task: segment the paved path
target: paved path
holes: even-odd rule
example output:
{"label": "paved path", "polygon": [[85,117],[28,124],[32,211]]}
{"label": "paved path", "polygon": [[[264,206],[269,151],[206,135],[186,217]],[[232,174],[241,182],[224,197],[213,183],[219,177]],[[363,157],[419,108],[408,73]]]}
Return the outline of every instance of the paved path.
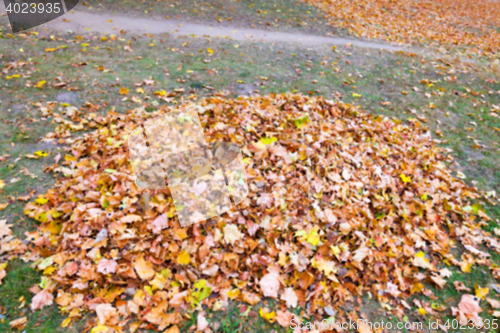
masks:
{"label": "paved path", "polygon": [[[224,37],[239,41],[285,42],[299,44],[308,47],[320,45],[342,45],[351,44],[355,46],[365,48],[398,51],[406,48],[389,44],[358,40],[353,38],[346,38],[328,37],[298,33],[289,33],[256,29],[241,28],[200,24],[166,19],[131,17],[109,13],[92,13],[77,9],[42,26],[43,27],[59,31],[68,31],[79,32],[90,31],[111,34],[116,34],[122,29],[132,33],[149,33],[153,34],[164,33],[169,33],[174,36],[189,35],[216,37]],[[5,14],[4,2],[0,0],[0,13]]]}

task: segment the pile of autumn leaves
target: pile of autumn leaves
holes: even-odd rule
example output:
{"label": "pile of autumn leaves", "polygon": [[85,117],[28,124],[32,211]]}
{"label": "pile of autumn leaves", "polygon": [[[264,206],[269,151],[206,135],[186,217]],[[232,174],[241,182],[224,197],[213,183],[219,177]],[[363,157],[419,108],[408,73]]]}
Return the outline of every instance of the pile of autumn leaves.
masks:
{"label": "pile of autumn leaves", "polygon": [[[250,192],[248,197],[230,213],[181,229],[168,189],[152,191],[148,211],[141,209],[142,190],[135,185],[128,154],[127,133],[148,119],[171,109],[164,108],[152,114],[138,108],[125,115],[112,112],[104,118],[90,119],[89,124],[97,129],[73,143],[54,170],[61,174],[56,186],[25,207],[25,213],[40,222],[39,230],[28,234],[29,257],[43,274],[40,285],[34,287],[33,310],[56,302],[66,316],[65,327],[88,311],[98,314],[93,333],[143,328],[176,331],[185,314],[208,307],[213,310],[225,309],[231,299],[254,305],[268,297],[281,301],[279,308],[260,310],[261,317],[289,327],[293,309],[300,305],[310,316],[342,318],[341,305],[369,292],[401,318],[410,306],[404,300],[413,293],[429,293],[424,281],[443,288],[450,273],[443,264],[456,265],[467,271],[474,263],[485,264],[487,255],[476,246],[483,243],[498,251],[498,240],[479,229],[478,221],[489,219],[482,211],[466,203],[479,195],[455,178],[444,165],[445,157],[434,146],[426,131],[416,119],[407,125],[381,116],[368,115],[352,107],[317,98],[288,94],[234,99],[210,98],[176,107],[194,109],[199,113],[208,142],[231,141],[242,147]],[[458,240],[468,249],[459,259],[450,252]],[[199,312],[197,330],[209,330],[203,312]],[[429,304],[422,302],[418,307],[431,314],[436,314]],[[462,316],[475,315],[461,311]]]}

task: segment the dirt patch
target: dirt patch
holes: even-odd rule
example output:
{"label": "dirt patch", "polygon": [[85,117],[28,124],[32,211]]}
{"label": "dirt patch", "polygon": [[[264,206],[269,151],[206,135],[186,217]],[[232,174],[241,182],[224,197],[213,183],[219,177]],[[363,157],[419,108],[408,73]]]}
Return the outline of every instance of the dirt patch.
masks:
{"label": "dirt patch", "polygon": [[11,116],[16,116],[16,117],[23,114],[28,111],[28,107],[26,105],[22,104],[14,104],[7,109],[7,112],[10,113]]}
{"label": "dirt patch", "polygon": [[57,102],[67,103],[72,105],[77,103],[79,100],[79,95],[81,95],[77,92],[59,92],[55,98]]}
{"label": "dirt patch", "polygon": [[237,92],[238,96],[250,96],[255,95],[256,86],[253,84],[239,84],[237,88]]}

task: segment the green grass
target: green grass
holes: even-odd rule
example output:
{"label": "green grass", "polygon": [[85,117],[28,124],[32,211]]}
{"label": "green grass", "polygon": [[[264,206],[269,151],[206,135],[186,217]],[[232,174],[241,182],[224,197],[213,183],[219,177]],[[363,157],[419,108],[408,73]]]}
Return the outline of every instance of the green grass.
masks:
{"label": "green grass", "polygon": [[[291,330],[284,330],[281,326],[276,323],[269,323],[262,319],[258,314],[259,310],[263,307],[271,309],[275,306],[276,302],[271,299],[262,302],[252,307],[249,306],[243,313],[240,308],[241,303],[230,301],[226,311],[209,311],[206,317],[208,322],[213,323],[217,323],[218,327],[215,331],[224,333],[245,332],[255,333],[264,332],[269,332],[273,330],[284,332],[291,332]],[[196,313],[192,319],[184,324],[183,328],[188,328],[193,325],[196,325]]]}
{"label": "green grass", "polygon": [[[12,60],[28,63],[3,75],[0,85],[0,154],[12,155],[0,165],[0,178],[7,184],[0,192],[0,204],[35,190],[40,194],[54,184],[54,176],[42,172],[62,147],[38,142],[39,138],[55,129],[52,116],[42,120],[38,110],[32,103],[54,101],[64,93],[74,93],[73,106],[82,107],[82,112],[90,112],[87,103],[91,103],[98,114],[114,109],[120,113],[144,104],[151,109],[167,103],[156,98],[153,91],[184,88],[183,98],[196,98],[221,92],[230,98],[257,90],[261,94],[295,91],[313,95],[324,95],[329,98],[360,105],[367,111],[405,120],[416,117],[425,118],[434,138],[442,140],[442,147],[450,149],[456,163],[452,163],[453,169],[464,172],[470,185],[475,180],[479,189],[500,191],[500,131],[500,119],[490,114],[491,105],[500,105],[499,73],[486,64],[476,64],[477,70],[458,64],[447,65],[433,59],[384,52],[349,49],[335,51],[328,47],[303,49],[288,45],[273,45],[223,41],[188,38],[175,39],[163,36],[132,38],[127,35],[119,36],[123,41],[104,42],[97,38],[63,35],[51,40],[36,40],[37,36],[5,38],[0,42],[0,66],[4,68]],[[9,264],[8,274],[0,288],[0,313],[5,317],[0,324],[0,332],[10,332],[8,322],[25,315],[29,318],[26,332],[77,332],[86,321],[81,321],[70,330],[59,327],[63,317],[55,306],[33,313],[29,309],[31,294],[27,289],[39,282],[39,275],[22,262],[14,261]],[[227,311],[208,312],[207,320],[220,323],[220,332],[283,330],[275,324],[271,326],[257,316],[242,317],[236,304],[231,304]],[[22,215],[23,203],[15,200],[0,215],[14,225],[14,233],[22,238],[25,230],[34,230],[36,223]],[[449,319],[449,306],[456,306],[461,298],[450,281],[442,291],[427,285],[437,298],[433,300],[419,294],[418,299],[446,305],[447,311],[439,314]],[[462,281],[472,290],[475,284],[485,287],[494,279],[486,267],[474,267],[469,275],[455,270],[452,280]],[[486,229],[491,232],[499,226],[496,221],[500,216],[499,206],[484,205],[492,220]],[[374,318],[386,318],[377,302],[363,308]],[[49,156],[35,160],[22,157],[40,150],[50,152]],[[143,86],[145,93],[137,92],[134,84],[153,78],[154,86]],[[406,315],[412,320],[426,320],[416,315],[413,303],[414,310]],[[7,80],[4,76],[18,73],[29,76]],[[45,48],[55,48],[64,45],[68,47],[48,54]],[[33,87],[40,80],[48,81],[43,89]],[[131,40],[132,52],[123,51],[123,46]],[[128,95],[119,95],[120,86],[130,89]],[[55,88],[54,83],[66,82],[65,88]],[[59,113],[64,109],[58,101],[54,110]],[[132,95],[140,99],[140,104],[131,101]],[[25,298],[26,304],[21,308],[20,296]],[[196,321],[194,316],[186,325],[193,325]],[[37,178],[21,173],[24,169]],[[80,67],[73,66],[83,62],[88,65]],[[494,256],[494,262],[500,263],[499,256]],[[444,137],[439,138],[435,131],[440,131]],[[83,132],[74,132],[72,136],[80,136]],[[215,51],[208,55],[207,47]],[[14,178],[20,178],[17,182],[9,183]],[[108,72],[99,71],[102,65]],[[475,140],[484,146],[477,146]]]}
{"label": "green grass", "polygon": [[20,261],[12,261],[9,263],[10,269],[9,273],[3,281],[0,291],[1,302],[6,319],[0,320],[0,332],[11,332],[9,322],[12,320],[26,316],[30,316],[26,328],[26,332],[51,332],[59,330],[62,320],[57,308],[53,306],[36,312],[32,314],[29,307],[32,294],[28,289],[40,282],[40,275],[28,266]]}

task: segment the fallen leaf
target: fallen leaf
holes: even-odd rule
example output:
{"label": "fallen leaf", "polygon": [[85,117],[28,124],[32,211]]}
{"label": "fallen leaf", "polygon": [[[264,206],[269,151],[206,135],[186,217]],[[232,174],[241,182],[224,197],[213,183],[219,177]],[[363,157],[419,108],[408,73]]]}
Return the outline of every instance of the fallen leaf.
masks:
{"label": "fallen leaf", "polygon": [[489,288],[482,288],[476,285],[475,288],[475,293],[476,297],[481,299],[485,299],[485,296],[489,294]]}
{"label": "fallen leaf", "polygon": [[486,298],[486,300],[490,305],[493,309],[497,309],[500,308],[500,301],[489,298]]}
{"label": "fallen leaf", "polygon": [[98,317],[99,322],[101,325],[105,325],[108,320],[116,316],[117,314],[117,310],[110,304],[98,304],[95,310]]}
{"label": "fallen leaf", "polygon": [[44,80],[40,81],[35,85],[36,88],[41,89],[43,88],[46,83],[46,81]]}
{"label": "fallen leaf", "polygon": [[7,220],[3,219],[5,220],[0,220],[0,239],[11,234],[12,233],[10,229],[10,227],[13,225],[7,224]]}
{"label": "fallen leaf", "polygon": [[205,317],[205,313],[202,311],[200,311],[197,316],[197,330],[199,331],[203,331],[207,328],[209,323],[208,322]]}
{"label": "fallen leaf", "polygon": [[473,320],[477,324],[482,323],[482,319],[479,314],[482,310],[476,297],[472,295],[462,295],[461,301],[458,306],[459,314],[459,321],[464,322],[469,319]]}
{"label": "fallen leaf", "polygon": [[444,278],[448,278],[452,276],[452,272],[446,268],[439,270],[440,275]]}
{"label": "fallen leaf", "polygon": [[432,281],[438,286],[442,289],[445,285],[447,281],[442,278],[442,277],[434,275],[432,275],[431,278]]}
{"label": "fallen leaf", "polygon": [[284,292],[281,297],[281,299],[285,301],[287,307],[295,308],[297,306],[298,298],[295,292],[292,288],[286,288]]}
{"label": "fallen leaf", "polygon": [[33,297],[31,304],[31,310],[34,311],[43,308],[44,306],[48,306],[52,304],[53,304],[53,300],[54,298],[52,294],[47,290],[42,290],[42,291]]}
{"label": "fallen leaf", "polygon": [[275,311],[270,312],[269,309],[263,307],[263,308],[260,309],[259,314],[262,318],[271,323],[274,323],[275,321],[276,315]]}
{"label": "fallen leaf", "polygon": [[155,273],[154,269],[153,268],[153,264],[150,262],[143,259],[145,258],[141,255],[135,260],[134,264],[134,268],[137,273],[142,280],[149,280],[154,277]]}
{"label": "fallen leaf", "polygon": [[97,271],[104,274],[108,274],[115,273],[117,268],[118,264],[115,260],[102,259],[100,260],[99,261]]}
{"label": "fallen leaf", "polygon": [[280,325],[283,327],[289,328],[291,325],[292,320],[293,318],[293,314],[288,311],[285,311],[277,310],[275,319],[278,323]]}
{"label": "fallen leaf", "polygon": [[0,285],[2,285],[2,281],[4,277],[5,277],[7,272],[6,271],[6,267],[7,269],[8,262],[4,262],[6,263],[0,263]]}
{"label": "fallen leaf", "polygon": [[260,281],[260,285],[262,292],[264,296],[269,297],[277,298],[278,296],[278,292],[280,287],[279,276],[277,273],[272,272],[265,275],[264,275]]}
{"label": "fallen leaf", "polygon": [[242,238],[242,235],[237,226],[232,224],[227,224],[224,228],[224,240],[232,245],[234,245],[234,243]]}
{"label": "fallen leaf", "polygon": [[177,325],[175,325],[171,327],[164,332],[165,333],[180,333],[180,330]]}
{"label": "fallen leaf", "polygon": [[191,259],[189,253],[185,250],[184,250],[178,255],[177,262],[181,265],[186,265],[190,263]]}
{"label": "fallen leaf", "polygon": [[103,325],[99,325],[95,327],[89,332],[92,333],[113,333],[114,331],[111,327]]}
{"label": "fallen leaf", "polygon": [[261,299],[258,294],[244,291],[242,294],[241,298],[242,300],[243,301],[251,305],[254,305],[260,302]]}
{"label": "fallen leaf", "polygon": [[168,218],[167,214],[160,214],[149,226],[149,228],[156,234],[160,234],[162,230],[166,229],[168,226]]}
{"label": "fallen leaf", "polygon": [[10,327],[20,329],[26,325],[27,321],[27,317],[23,317],[19,318],[10,322]]}
{"label": "fallen leaf", "polygon": [[433,269],[433,267],[430,263],[428,259],[425,257],[425,253],[420,251],[421,252],[416,253],[413,259],[413,265],[415,265],[415,266],[427,269]]}

